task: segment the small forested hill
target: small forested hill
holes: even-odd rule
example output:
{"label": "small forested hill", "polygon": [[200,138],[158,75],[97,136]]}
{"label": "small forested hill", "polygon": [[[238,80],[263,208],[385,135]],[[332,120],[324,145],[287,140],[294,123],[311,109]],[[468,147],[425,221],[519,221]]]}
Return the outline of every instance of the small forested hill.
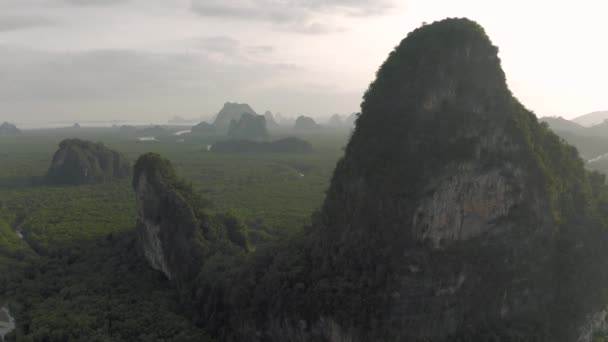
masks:
{"label": "small forested hill", "polygon": [[225,253],[205,260],[188,292],[179,287],[197,322],[223,341],[589,341],[608,325],[605,320],[608,256],[604,246],[608,240],[608,194],[603,176],[587,172],[576,150],[543,125],[509,92],[496,48],[480,25],[467,19],[446,19],[414,30],[390,53],[365,95],[355,131],[335,171],[323,207],[300,237],[250,256]]}
{"label": "small forested hill", "polygon": [[130,176],[131,172],[131,167],[129,162],[119,153],[106,147],[102,144],[78,139],[66,139],[60,143],[58,151],[54,154],[53,159],[46,176],[46,181],[51,184],[81,184],[94,183],[117,178],[124,178]]}

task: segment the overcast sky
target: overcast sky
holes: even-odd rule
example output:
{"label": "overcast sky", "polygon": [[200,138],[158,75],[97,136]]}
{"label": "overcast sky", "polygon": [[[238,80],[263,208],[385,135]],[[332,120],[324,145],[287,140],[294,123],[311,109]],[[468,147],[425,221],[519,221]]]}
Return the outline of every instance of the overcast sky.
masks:
{"label": "overcast sky", "polygon": [[305,114],[317,116],[358,111],[362,95],[391,49],[415,27],[447,17],[468,17],[480,22],[498,47],[510,86],[521,101],[540,116],[553,115],[571,117],[597,110],[608,110],[608,52],[606,15],[608,8],[605,0],[553,1],[537,0],[206,0],[0,0],[0,119],[20,122],[65,120],[122,119],[163,122],[175,115],[186,117],[212,117],[228,101],[247,102],[258,112],[269,110],[290,115]]}

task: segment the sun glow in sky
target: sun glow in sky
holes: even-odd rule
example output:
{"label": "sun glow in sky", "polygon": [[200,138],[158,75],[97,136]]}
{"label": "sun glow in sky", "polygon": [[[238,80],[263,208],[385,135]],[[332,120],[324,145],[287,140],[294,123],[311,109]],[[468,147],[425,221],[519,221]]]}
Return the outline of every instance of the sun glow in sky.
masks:
{"label": "sun glow in sky", "polygon": [[491,0],[216,0],[0,0],[0,120],[30,121],[106,119],[130,119],[162,122],[174,116],[205,118],[213,116],[226,101],[248,102],[258,112],[269,110],[293,116],[303,114],[321,117],[358,110],[362,95],[389,52],[412,30],[421,25],[448,17],[467,17],[481,23],[499,50],[510,88],[521,101],[540,116],[558,115],[570,118],[596,110],[608,110],[608,47],[606,43],[608,2],[601,0],[564,1],[526,0],[499,1]]}

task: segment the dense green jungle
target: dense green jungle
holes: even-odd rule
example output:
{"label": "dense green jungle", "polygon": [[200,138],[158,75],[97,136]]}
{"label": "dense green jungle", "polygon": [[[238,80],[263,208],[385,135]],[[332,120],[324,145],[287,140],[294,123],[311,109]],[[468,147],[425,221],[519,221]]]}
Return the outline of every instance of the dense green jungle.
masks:
{"label": "dense green jungle", "polygon": [[[138,141],[133,133],[116,128],[83,128],[76,131],[72,129],[25,130],[22,135],[0,137],[0,291],[17,323],[17,329],[7,336],[7,340],[28,341],[204,341],[207,337],[203,331],[195,327],[180,310],[174,290],[160,273],[150,269],[137,254],[129,236],[135,225],[135,201],[130,179],[105,181],[98,184],[80,185],[46,185],[44,177],[61,140],[68,138],[78,138],[99,142],[121,153],[132,162],[144,152],[156,152],[171,160],[178,174],[188,180],[209,206],[218,212],[227,212],[239,218],[248,228],[249,239],[253,249],[288,237],[310,221],[311,214],[320,206],[334,168],[350,133],[347,128],[299,135],[312,143],[314,151],[306,154],[248,153],[227,154],[207,151],[207,146],[218,137],[204,134],[183,138],[169,134],[156,141]],[[277,139],[288,135],[276,132]]]}
{"label": "dense green jungle", "polygon": [[46,342],[87,341],[365,342],[370,341],[427,342],[602,342],[608,340],[608,272],[608,184],[608,141],[603,136],[603,124],[583,128],[555,118],[539,120],[509,90],[497,50],[481,26],[467,19],[450,18],[413,30],[389,55],[363,97],[361,111],[340,127],[319,126],[311,117],[299,116],[293,130],[267,129],[265,116],[253,116],[250,105],[226,102],[213,125],[201,123],[186,133],[189,126],[35,129],[21,131],[5,122],[0,137],[0,335],[6,341]]}

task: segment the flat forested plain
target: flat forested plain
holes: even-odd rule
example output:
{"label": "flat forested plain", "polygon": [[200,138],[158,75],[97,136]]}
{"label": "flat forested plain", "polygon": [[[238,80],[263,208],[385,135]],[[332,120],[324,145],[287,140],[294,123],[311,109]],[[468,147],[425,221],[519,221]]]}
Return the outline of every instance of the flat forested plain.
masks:
{"label": "flat forested plain", "polygon": [[[80,186],[53,186],[45,184],[44,177],[60,141],[66,138],[80,138],[102,143],[118,151],[132,161],[145,152],[155,152],[171,160],[180,176],[192,182],[193,187],[209,202],[210,211],[230,211],[249,226],[249,237],[255,247],[287,236],[309,223],[311,215],[321,204],[336,162],[342,154],[351,130],[327,130],[298,136],[312,143],[315,152],[309,154],[237,153],[224,154],[208,151],[208,146],[219,136],[207,135],[164,135],[156,141],[137,141],[138,131],[116,128],[65,129],[30,130],[17,137],[0,137],[0,293],[9,299],[19,328],[6,338],[24,341],[198,341],[207,339],[203,331],[192,325],[180,312],[176,297],[166,281],[156,272],[151,270],[140,260],[128,236],[135,226],[135,201],[130,179]],[[274,134],[273,140],[291,135],[288,131]]]}

